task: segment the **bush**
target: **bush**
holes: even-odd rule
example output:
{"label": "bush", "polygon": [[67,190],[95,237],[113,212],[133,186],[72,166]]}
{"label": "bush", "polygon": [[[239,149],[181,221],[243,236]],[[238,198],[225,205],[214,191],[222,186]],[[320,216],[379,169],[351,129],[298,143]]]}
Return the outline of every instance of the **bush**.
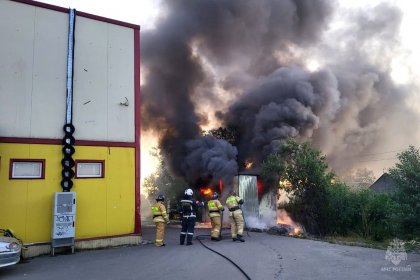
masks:
{"label": "bush", "polygon": [[398,155],[399,162],[394,167],[390,169],[390,175],[396,183],[398,187],[398,190],[394,196],[397,206],[395,213],[396,218],[399,224],[399,233],[407,237],[414,237],[420,235],[420,151],[412,146],[409,147],[409,148]]}
{"label": "bush", "polygon": [[[270,155],[264,162],[262,166],[262,176],[266,182],[274,183],[279,181],[288,182],[278,186],[287,191],[290,199],[289,203],[284,207],[294,221],[300,223],[308,233],[316,235],[343,235],[354,234],[380,241],[395,234],[395,213],[398,205],[386,194],[374,194],[369,188],[353,192],[343,183],[332,184],[332,179],[334,175],[329,171],[325,156],[307,142],[299,143],[293,140],[288,140],[279,151]],[[418,212],[411,212],[403,221],[408,221],[417,226],[420,222],[420,218],[413,222]],[[415,200],[411,199],[406,204]],[[419,211],[420,203],[417,203]]]}
{"label": "bush", "polygon": [[293,220],[303,225],[308,233],[319,235],[325,234],[326,226],[326,217],[323,217],[322,206],[325,201],[325,187],[330,184],[333,174],[328,171],[328,167],[325,156],[322,155],[320,151],[311,146],[309,142],[299,143],[290,138],[281,148],[278,152],[272,154],[266,159],[262,165],[262,176],[266,182],[273,182],[286,181],[289,183],[280,187],[285,189],[288,193],[291,201],[286,205],[286,209]]}
{"label": "bush", "polygon": [[369,190],[362,190],[355,192],[350,191],[344,184],[338,184],[327,187],[327,195],[326,204],[324,209],[325,213],[329,218],[327,227],[329,234],[347,235],[351,233],[355,233],[366,238],[371,238],[380,241],[387,237],[392,236],[395,232],[395,224],[393,216],[395,204],[389,195],[383,194],[375,194]]}

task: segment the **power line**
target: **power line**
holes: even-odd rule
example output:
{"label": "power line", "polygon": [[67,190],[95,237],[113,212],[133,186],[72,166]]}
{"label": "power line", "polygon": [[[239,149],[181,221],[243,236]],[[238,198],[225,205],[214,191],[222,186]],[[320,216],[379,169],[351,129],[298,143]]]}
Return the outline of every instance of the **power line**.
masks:
{"label": "power line", "polygon": [[367,160],[363,160],[358,162],[369,162],[378,161],[391,160],[395,160],[398,158],[394,157],[392,158],[377,159]]}
{"label": "power line", "polygon": [[378,155],[390,153],[393,153],[405,150],[406,149],[399,149],[401,150],[396,150],[384,152],[374,153],[369,154],[361,155],[362,157],[369,156]]}
{"label": "power line", "polygon": [[361,155],[357,155],[346,157],[348,158],[352,158],[356,159],[361,158],[368,158],[360,161],[361,162],[378,161],[387,160],[396,159],[396,157],[392,158],[378,159],[370,159],[367,157],[370,157],[378,155],[382,155],[386,154],[399,152],[407,150],[408,149],[398,149],[400,150],[395,150],[382,152],[367,154]]}

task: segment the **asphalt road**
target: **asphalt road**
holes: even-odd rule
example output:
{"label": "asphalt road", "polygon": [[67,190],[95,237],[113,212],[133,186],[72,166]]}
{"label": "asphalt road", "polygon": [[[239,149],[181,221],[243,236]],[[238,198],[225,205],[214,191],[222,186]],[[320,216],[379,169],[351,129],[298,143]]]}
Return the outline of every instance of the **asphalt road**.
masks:
{"label": "asphalt road", "polygon": [[[167,246],[158,248],[151,244],[135,246],[76,252],[75,254],[61,254],[54,257],[46,256],[37,257],[9,268],[0,268],[0,280],[27,280],[96,280],[113,279],[117,280],[146,279],[192,279],[196,280],[233,279],[246,279],[240,271],[225,259],[203,247],[199,242],[195,240],[193,246],[182,246],[178,245],[179,228],[171,227],[167,231],[166,242]],[[381,250],[332,244],[316,241],[270,235],[263,233],[257,233],[251,232],[249,237],[245,235],[246,243],[234,242],[227,238],[219,242],[212,242],[207,239],[203,241],[206,245],[230,258],[242,268],[252,280],[283,279],[386,279],[420,279],[420,254],[408,254],[407,259],[402,261],[397,266],[384,259],[387,251]],[[145,240],[154,240],[153,228],[144,227],[143,236]],[[198,229],[197,234],[208,234],[208,229]],[[227,228],[224,233],[228,234]]]}

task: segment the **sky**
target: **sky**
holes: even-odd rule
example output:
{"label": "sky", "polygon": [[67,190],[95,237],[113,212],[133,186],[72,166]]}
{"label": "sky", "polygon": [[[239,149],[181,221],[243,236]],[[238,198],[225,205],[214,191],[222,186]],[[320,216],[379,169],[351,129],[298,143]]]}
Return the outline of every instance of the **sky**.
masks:
{"label": "sky", "polygon": [[[379,68],[383,67],[381,60],[385,57],[390,66],[389,72],[392,79],[393,89],[401,92],[405,99],[403,105],[420,115],[420,97],[418,92],[420,69],[420,40],[417,34],[420,27],[420,19],[418,15],[418,1],[406,0],[339,0],[339,8],[335,13],[328,30],[323,33],[323,37],[318,47],[308,47],[300,49],[289,55],[299,60],[300,66],[310,72],[309,76],[297,69],[280,72],[274,72],[262,81],[244,72],[241,77],[232,77],[239,79],[241,83],[251,85],[253,92],[237,86],[232,89],[240,89],[250,95],[254,92],[266,93],[262,82],[272,82],[280,77],[287,76],[299,77],[303,80],[330,82],[334,83],[335,79],[340,80],[340,74],[350,70],[343,65],[334,65],[327,59],[334,58],[338,61],[346,61],[339,53],[351,54],[346,48],[347,44],[362,42],[366,52],[371,52],[369,58],[373,64]],[[372,148],[372,143],[366,143],[364,150],[352,151],[347,145],[351,142],[368,142],[370,134],[374,134],[386,120],[368,123],[361,127],[351,119],[353,114],[358,118],[368,120],[375,112],[369,110],[372,104],[381,104],[386,112],[388,107],[390,111],[398,109],[387,105],[398,99],[390,98],[381,102],[385,97],[376,96],[370,90],[363,91],[358,100],[346,101],[345,90],[341,89],[340,101],[330,99],[331,104],[319,109],[320,115],[305,111],[305,122],[298,128],[298,133],[313,137],[336,165],[345,168],[351,166],[344,163],[352,161],[373,170],[377,177],[384,171],[395,163],[396,153],[401,151],[409,144],[419,146],[420,133],[406,123],[415,118],[405,117],[395,121],[391,129],[383,130],[383,137],[389,139],[400,136],[405,139],[394,141],[387,140],[385,144]],[[140,25],[142,38],[149,38],[147,32],[154,29],[169,28],[158,24],[158,19],[165,17],[167,13],[159,1],[134,0],[102,1],[98,6],[98,1],[82,0],[40,0],[43,2],[68,8],[74,8],[81,11]],[[232,108],[229,97],[234,98],[222,89],[221,76],[226,73],[231,74],[228,69],[212,61],[224,56],[216,53],[218,45],[213,43],[213,49],[205,49],[197,43],[193,48],[193,54],[201,58],[200,65],[212,84],[211,89],[218,93],[211,99],[206,99],[196,95],[191,95],[195,107],[193,111],[208,111],[215,105],[225,110],[223,121],[237,124],[241,120],[235,120],[226,111],[233,110],[246,112],[242,101],[238,101]],[[371,22],[373,15],[368,12],[386,2],[398,6],[402,13],[400,28],[391,35],[385,32],[376,40],[363,39],[357,38],[348,40],[356,31],[359,36],[367,36],[369,29],[365,33],[362,28],[353,27],[349,19],[364,25],[368,28],[377,28]],[[155,131],[149,130],[142,132],[142,180],[155,169],[155,161],[148,151],[157,144]],[[341,131],[338,125],[332,129],[320,126],[318,117],[330,121],[328,114],[335,114],[338,106],[344,106],[350,101],[359,106],[365,106],[365,110],[355,112],[350,108],[334,118],[345,118],[346,113],[350,117],[342,122],[351,130]],[[392,21],[388,22],[385,14],[389,12],[391,18],[398,18],[398,14],[393,14],[393,11],[385,8],[383,17],[376,15],[375,20],[389,26],[387,30],[392,30]],[[211,128],[222,121],[209,113],[206,122],[199,123],[202,128]],[[342,138],[342,143],[332,144],[315,131],[314,126],[330,137]],[[326,77],[315,73],[327,65],[332,69],[336,78]],[[369,76],[356,81],[362,86],[373,78]],[[187,178],[188,166],[176,171]],[[184,28],[183,21],[168,17],[172,22]],[[194,161],[194,153],[178,155]],[[284,53],[273,53],[278,60],[284,59]],[[191,143],[192,146],[201,151],[201,143]],[[352,152],[359,155],[357,161],[350,159]],[[346,82],[350,79],[348,74],[341,76],[342,81]],[[330,38],[340,38],[344,41],[332,42]],[[240,57],[238,67],[247,62]],[[405,134],[409,135],[412,128],[412,139],[407,140]],[[268,113],[268,106],[265,102],[262,108]],[[267,145],[261,144],[260,149],[268,149]],[[267,124],[261,124],[258,129],[264,129]],[[142,58],[146,65],[153,64]],[[173,4],[171,8],[178,9],[177,4]],[[217,145],[207,141],[206,145]],[[257,115],[262,118],[261,109]],[[254,142],[263,140],[252,138]],[[335,99],[333,91],[330,97]],[[404,127],[400,132],[398,126]],[[370,99],[365,101],[367,94]],[[410,84],[410,90],[405,89]],[[178,157],[174,162],[180,162]],[[356,54],[353,49],[351,55]],[[240,72],[242,68],[234,70]],[[203,102],[196,102],[199,98]],[[335,124],[331,120],[331,127]],[[394,119],[400,117],[396,114]],[[400,113],[404,114],[404,108]],[[169,146],[170,150],[175,146]],[[231,148],[224,146],[226,150]],[[154,90],[151,86],[149,90]],[[338,155],[342,155],[341,160]]]}

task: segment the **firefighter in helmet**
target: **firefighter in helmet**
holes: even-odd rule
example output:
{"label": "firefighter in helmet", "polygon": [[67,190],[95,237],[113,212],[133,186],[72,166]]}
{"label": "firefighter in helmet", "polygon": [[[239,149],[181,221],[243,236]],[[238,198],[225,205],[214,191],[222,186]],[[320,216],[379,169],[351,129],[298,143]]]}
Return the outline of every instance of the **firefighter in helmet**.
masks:
{"label": "firefighter in helmet", "polygon": [[226,204],[229,210],[230,221],[231,225],[231,233],[233,241],[238,241],[245,242],[242,235],[243,235],[244,222],[243,213],[240,207],[243,203],[243,199],[237,196],[235,192],[233,191],[229,192],[229,196],[226,201]]}
{"label": "firefighter in helmet", "polygon": [[169,219],[164,203],[165,197],[162,195],[158,195],[156,198],[156,203],[152,206],[153,220],[154,224],[155,222],[156,229],[156,233],[155,246],[159,247],[164,246],[165,246],[164,242],[165,224],[165,223],[169,224]]}
{"label": "firefighter in helmet", "polygon": [[224,211],[224,208],[219,200],[218,201],[219,196],[217,192],[214,192],[210,201],[208,201],[207,205],[212,228],[211,231],[211,240],[215,241],[219,241],[221,240],[220,236],[221,226],[222,221],[221,220],[221,212]]}
{"label": "firefighter in helmet", "polygon": [[182,227],[180,235],[180,245],[184,245],[186,238],[186,245],[192,245],[192,240],[193,238],[196,219],[197,207],[202,205],[193,200],[193,190],[189,188],[184,191],[184,198],[180,202],[180,211],[182,218]]}

